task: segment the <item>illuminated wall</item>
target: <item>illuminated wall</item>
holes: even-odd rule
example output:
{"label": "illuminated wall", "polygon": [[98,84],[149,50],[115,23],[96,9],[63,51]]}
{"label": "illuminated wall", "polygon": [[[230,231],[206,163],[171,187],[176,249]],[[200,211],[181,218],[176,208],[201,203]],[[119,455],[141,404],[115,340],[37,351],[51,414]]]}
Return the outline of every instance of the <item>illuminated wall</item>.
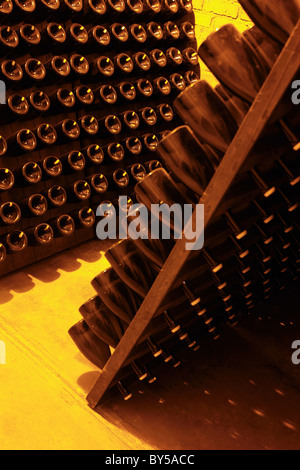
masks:
{"label": "illuminated wall", "polygon": [[[209,34],[225,24],[232,23],[242,32],[252,26],[253,24],[240,5],[238,1],[234,0],[193,0],[193,3],[195,12],[196,34],[199,46]],[[202,78],[208,81],[212,84],[216,84],[217,82],[213,75],[209,71],[205,65],[201,61]]]}

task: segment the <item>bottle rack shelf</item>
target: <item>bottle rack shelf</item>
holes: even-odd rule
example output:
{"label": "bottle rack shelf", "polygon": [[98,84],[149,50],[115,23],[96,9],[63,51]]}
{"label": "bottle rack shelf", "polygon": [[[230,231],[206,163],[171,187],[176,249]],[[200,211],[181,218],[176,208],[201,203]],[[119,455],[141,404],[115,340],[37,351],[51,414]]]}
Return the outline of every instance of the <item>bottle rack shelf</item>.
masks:
{"label": "bottle rack shelf", "polygon": [[[170,348],[175,352],[180,342],[171,335],[166,333],[159,328],[159,315],[167,307],[173,306],[172,301],[176,304],[178,309],[176,318],[189,317],[189,304],[181,298],[174,298],[176,287],[185,277],[187,271],[193,279],[193,268],[196,282],[193,286],[209,304],[217,323],[223,315],[215,302],[215,296],[210,291],[209,282],[205,284],[208,277],[203,270],[201,275],[201,263],[194,264],[189,252],[185,250],[186,239],[183,232],[182,239],[178,240],[151,287],[134,317],[131,321],[112,354],[101,371],[100,376],[86,398],[91,408],[95,408],[103,401],[111,396],[117,385],[122,394],[124,399],[130,398],[126,388],[122,388],[120,381],[127,378],[129,382],[133,380],[129,364],[134,359],[141,357],[145,358],[145,350],[141,351],[141,344],[146,341],[148,334],[156,332],[162,336],[155,337],[162,340],[163,347]],[[217,215],[221,215],[229,208],[237,210],[236,204],[237,198],[231,197],[235,187],[238,195],[238,188],[244,192],[242,181],[245,171],[253,167],[258,162],[253,160],[252,151],[280,100],[290,85],[300,66],[300,19],[245,118],[199,202],[204,205],[205,218],[204,229],[207,235],[205,247],[210,246],[211,227],[217,220]],[[284,155],[288,157],[286,148],[277,148],[278,152],[274,153],[268,162],[272,168],[275,161]],[[185,329],[189,333],[195,331],[195,325],[186,323]],[[291,162],[297,166],[297,154],[292,152]],[[245,199],[249,202],[252,198],[251,193],[245,190]],[[222,250],[221,241],[216,239],[215,246],[219,245],[219,250]],[[148,352],[149,360],[143,363],[150,364],[154,360]],[[255,262],[259,263],[264,260],[258,256]],[[249,218],[249,226],[254,222]],[[227,251],[223,247],[223,254]]]}
{"label": "bottle rack shelf", "polygon": [[[142,71],[135,61],[132,73],[122,72],[115,59],[120,54],[126,54],[131,58],[140,51],[143,61],[155,48],[164,52],[173,47],[182,51],[197,47],[189,26],[194,24],[194,14],[183,6],[187,2],[177,2],[178,12],[168,8],[169,2],[158,3],[162,10],[155,14],[147,1],[127,2],[110,0],[99,2],[88,0],[76,2],[63,0],[51,3],[60,5],[58,9],[51,11],[46,2],[27,2],[25,6],[14,1],[12,12],[1,16],[0,37],[3,48],[0,60],[1,78],[5,81],[7,89],[7,100],[13,105],[1,104],[0,134],[8,143],[7,149],[0,157],[0,168],[10,170],[15,176],[14,186],[8,190],[0,190],[0,206],[11,201],[21,205],[22,217],[15,224],[5,224],[1,218],[0,241],[6,252],[0,264],[0,276],[8,273],[94,237],[95,233],[93,222],[89,227],[83,227],[78,220],[78,211],[83,208],[90,208],[95,212],[97,206],[104,200],[115,201],[119,195],[131,195],[135,179],[131,176],[123,189],[116,186],[112,176],[117,169],[126,170],[133,164],[142,164],[148,172],[146,163],[154,159],[152,136],[160,138],[162,131],[174,129],[180,120],[175,114],[171,120],[160,113],[159,106],[163,104],[170,105],[182,86],[188,73],[194,72],[199,77],[200,71],[199,66],[190,62],[186,54],[179,65],[169,56],[166,66],[159,67],[152,58],[149,71]],[[98,194],[93,188],[90,199],[70,201],[69,197],[64,205],[56,207],[48,199],[48,190],[54,186],[69,188],[71,194],[73,184],[80,179],[90,183],[90,178],[96,173],[107,177],[108,189]],[[50,225],[55,229],[57,218],[64,214],[71,215],[75,223],[75,230],[67,237],[55,232],[51,243],[40,245],[32,234],[32,228],[40,224]],[[30,129],[37,137],[37,147],[31,151],[22,152],[11,136],[22,129]],[[48,202],[48,209],[43,215],[35,216],[28,212],[27,199],[34,194],[43,194]],[[22,166],[29,162],[37,163],[42,170],[42,180],[33,184],[27,184],[21,173]],[[13,251],[7,244],[7,235],[13,231],[28,234],[28,247],[20,252]],[[65,119],[79,123],[80,135],[76,140],[67,139],[56,126]],[[57,140],[53,145],[43,144],[36,131],[43,124],[48,124],[57,129]],[[44,160],[50,156],[60,159],[63,165],[62,174],[49,178],[42,165]],[[37,111],[30,101],[34,94],[42,92],[50,98],[50,108],[44,112]],[[66,157],[72,152],[82,152],[85,159],[85,167],[72,172]],[[81,119],[87,115],[94,117],[99,123],[99,131],[94,135],[85,132]],[[111,76],[101,74],[97,68],[96,62],[99,57],[105,57],[104,62],[114,61],[115,71]],[[87,148],[94,144],[100,146],[104,154],[104,160],[97,165],[87,156]],[[59,89],[68,90],[75,101],[75,105],[69,108],[60,105],[56,94]],[[23,78],[19,81],[8,80],[5,74],[16,62],[23,70]],[[124,120],[125,111],[133,111],[139,116],[140,124],[136,129],[128,127]],[[131,102],[123,97],[119,85],[126,82],[134,86],[136,96]],[[119,117],[121,124],[121,132],[111,133],[116,122],[114,118],[109,132],[105,126],[104,119],[109,115]],[[134,154],[126,147],[126,138],[139,138],[142,145],[140,153]],[[55,74],[50,61],[58,55],[57,68],[71,67],[69,75],[65,76]],[[164,77],[169,80],[168,93],[163,95],[156,83],[158,77]],[[138,86],[139,80],[144,80],[143,84],[154,88],[151,96],[143,95]],[[150,22],[154,28],[163,30],[163,38],[150,37]],[[81,55],[88,61],[89,69],[88,74],[80,74],[81,66]],[[46,75],[39,81],[31,77],[39,73],[40,63],[45,65]],[[97,43],[93,36],[95,25],[101,31],[103,44]],[[143,108],[155,109],[157,122],[151,121],[153,114],[142,113]],[[93,90],[94,102],[90,104],[81,97]],[[17,47],[3,46],[8,39],[19,41]],[[28,101],[29,110],[25,115],[20,114],[25,103],[24,98]],[[142,31],[146,31],[147,38],[144,43],[137,40]],[[114,87],[118,98],[113,104],[114,98],[109,95],[114,92],[109,86]],[[67,37],[62,44],[58,41],[64,30]],[[172,28],[176,30],[179,37],[172,40]],[[40,34],[42,40],[34,45],[35,36]],[[121,154],[116,153],[116,144],[121,144]],[[54,41],[49,34],[49,25],[53,25],[50,33],[58,39]],[[110,34],[110,43],[105,45],[106,36]],[[6,61],[11,61],[7,70],[3,65]],[[23,36],[30,38],[33,44],[27,43]],[[101,97],[99,89],[106,85]],[[35,58],[39,63],[27,62]],[[86,32],[89,39],[84,44]],[[27,74],[28,65],[32,75]],[[72,39],[72,32],[78,39]],[[137,25],[135,31],[131,25]],[[15,113],[10,109],[14,105]],[[148,140],[143,138],[149,134]]]}

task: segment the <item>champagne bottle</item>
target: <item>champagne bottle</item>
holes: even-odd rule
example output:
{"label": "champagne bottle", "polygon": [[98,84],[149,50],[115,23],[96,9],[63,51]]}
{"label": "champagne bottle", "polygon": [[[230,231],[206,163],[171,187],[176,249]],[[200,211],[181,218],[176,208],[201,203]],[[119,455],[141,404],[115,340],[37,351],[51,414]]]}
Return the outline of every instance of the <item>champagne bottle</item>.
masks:
{"label": "champagne bottle", "polygon": [[87,59],[83,56],[79,54],[72,54],[70,57],[70,65],[72,70],[77,76],[82,77],[88,74],[89,70],[89,63]]}
{"label": "champagne bottle", "polygon": [[53,242],[54,237],[54,233],[52,227],[47,223],[40,223],[38,225],[27,230],[27,234],[29,243],[29,245],[36,246],[42,246],[47,245],[52,242]]}
{"label": "champagne bottle", "polygon": [[[8,110],[9,108],[10,113],[9,113],[14,120],[17,118],[22,118],[27,115],[29,110],[29,106],[28,102],[26,98],[20,94],[16,94],[14,93],[9,96],[7,100]],[[6,121],[8,118],[8,116],[5,116]]]}
{"label": "champagne bottle", "polygon": [[0,43],[1,45],[7,53],[14,50],[19,44],[19,38],[17,33],[9,26],[1,26],[0,29]]}
{"label": "champagne bottle", "polygon": [[58,176],[62,173],[63,169],[62,163],[60,159],[55,156],[49,156],[42,160],[42,167],[46,178],[54,178]]}
{"label": "champagne bottle", "polygon": [[92,165],[98,165],[102,163],[104,159],[104,153],[101,147],[97,144],[92,144],[82,150],[84,151],[83,152],[86,157],[86,162],[91,164]]}
{"label": "champagne bottle", "polygon": [[6,245],[10,252],[13,253],[18,253],[23,251],[27,248],[28,244],[28,239],[26,234],[21,230],[15,230],[11,232],[6,236]]}
{"label": "champagne bottle", "polygon": [[6,168],[0,168],[0,191],[6,191],[10,189],[14,186],[15,180],[13,172],[10,169]]}
{"label": "champagne bottle", "polygon": [[5,82],[9,81],[9,84],[13,84],[22,80],[23,76],[23,71],[20,65],[14,60],[4,60],[1,64],[1,73],[3,77]]}
{"label": "champagne bottle", "polygon": [[20,201],[20,207],[21,205],[23,215],[28,217],[37,216],[41,216],[45,214],[47,212],[48,206],[47,200],[44,195],[40,194],[33,194],[30,196]]}
{"label": "champagne bottle", "polygon": [[82,107],[83,106],[90,106],[94,101],[94,94],[91,88],[85,85],[80,85],[75,88],[75,94],[76,98]]}
{"label": "champagne bottle", "polygon": [[21,210],[19,206],[19,205],[14,202],[10,201],[11,202],[6,202],[0,205],[0,219],[1,223],[5,225],[9,225],[16,224],[21,218]]}
{"label": "champagne bottle", "polygon": [[47,197],[49,202],[52,207],[60,207],[64,205],[66,203],[67,199],[67,194],[65,190],[62,186],[56,185],[54,185],[45,191],[44,195]]}
{"label": "champagne bottle", "polygon": [[21,129],[16,132],[8,137],[7,142],[8,147],[11,153],[18,154],[35,150],[37,145],[37,141],[35,136],[33,132],[29,129]]}
{"label": "champagne bottle", "polygon": [[36,112],[40,113],[44,113],[48,111],[50,109],[51,103],[50,99],[47,94],[42,91],[34,91],[30,93],[29,98],[29,102],[32,107]]}

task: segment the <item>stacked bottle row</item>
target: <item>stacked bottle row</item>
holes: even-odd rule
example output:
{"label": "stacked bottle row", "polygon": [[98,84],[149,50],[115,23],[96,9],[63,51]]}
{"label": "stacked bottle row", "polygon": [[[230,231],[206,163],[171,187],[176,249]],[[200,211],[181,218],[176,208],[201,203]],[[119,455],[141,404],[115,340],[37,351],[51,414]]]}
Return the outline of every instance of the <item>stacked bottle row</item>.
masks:
{"label": "stacked bottle row", "polygon": [[[186,86],[200,77],[194,30],[194,19],[191,2],[187,0],[86,0],[36,1],[25,2],[4,2],[1,9],[0,40],[3,55],[0,60],[0,77],[5,83],[7,91],[7,104],[2,106],[0,121],[0,208],[0,239],[7,253],[0,264],[0,275],[95,236],[94,222],[89,224],[82,221],[82,215],[93,221],[99,203],[104,200],[115,201],[118,194],[130,195],[139,175],[149,171],[156,146],[163,136],[180,122],[170,103]],[[22,245],[22,257],[10,245],[10,235],[16,231],[28,241]],[[71,217],[71,230],[63,233],[56,227],[59,218]],[[45,240],[48,250],[40,239],[43,230],[48,231]],[[37,227],[37,235],[31,236],[31,231]]]}
{"label": "stacked bottle row", "polygon": [[[259,313],[255,306],[277,294],[299,278],[299,204],[298,200],[299,182],[299,137],[295,132],[293,111],[281,103],[270,125],[252,152],[250,169],[243,172],[231,189],[231,193],[206,231],[204,248],[192,254],[188,265],[181,272],[172,290],[113,382],[118,388],[124,400],[132,397],[126,386],[137,378],[152,383],[156,378],[151,371],[158,357],[176,368],[180,363],[175,354],[184,344],[191,350],[197,351],[205,331],[214,340],[218,339],[224,321],[234,327],[241,314]],[[196,204],[203,193],[266,77],[266,71],[273,63],[265,64],[266,57],[274,62],[281,48],[256,27],[242,35],[230,24],[211,35],[200,47],[199,54],[222,83],[214,89],[205,81],[199,81],[191,85],[174,101],[173,108],[188,125],[180,126],[163,138],[156,149],[167,170],[158,167],[134,186],[137,200],[151,211],[151,204]],[[175,216],[167,221],[160,219],[170,230],[171,240],[156,240],[149,237],[149,228],[144,225],[145,238],[122,240],[107,251],[106,256],[111,265],[110,269],[98,275],[91,283],[98,294],[79,308],[83,319],[69,330],[69,334],[83,354],[101,370],[111,355],[109,347],[116,348],[126,329],[132,320],[174,245],[175,234],[182,231]],[[267,28],[274,24],[275,8],[264,13]],[[285,21],[283,1],[276,26],[291,25],[291,21]],[[296,10],[286,10],[286,17],[291,18],[291,11],[299,13],[293,19],[294,24],[300,15],[299,5]],[[255,1],[245,2],[255,19]],[[128,218],[131,222],[137,217],[136,211]],[[268,22],[268,15],[272,15],[272,24]]]}

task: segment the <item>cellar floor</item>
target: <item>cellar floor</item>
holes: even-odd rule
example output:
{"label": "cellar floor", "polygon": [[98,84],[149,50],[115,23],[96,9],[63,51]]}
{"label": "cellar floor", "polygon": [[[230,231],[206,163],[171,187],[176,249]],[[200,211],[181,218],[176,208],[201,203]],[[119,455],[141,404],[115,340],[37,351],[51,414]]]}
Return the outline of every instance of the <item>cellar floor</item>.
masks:
{"label": "cellar floor", "polygon": [[300,367],[291,363],[292,342],[300,339],[299,286],[295,285],[267,306],[257,315],[243,319],[236,329],[223,328],[221,337],[216,344],[203,339],[198,353],[181,353],[182,366],[177,369],[164,368],[155,371],[158,379],[152,386],[141,384],[133,389],[133,398],[125,403],[115,397],[94,412],[86,405],[85,397],[98,375],[97,370],[79,353],[67,334],[68,328],[81,318],[77,308],[94,293],[89,280],[108,265],[104,257],[105,246],[94,240],[0,279],[0,339],[6,343],[6,365],[0,365],[0,449],[103,449],[107,450],[156,449],[300,449]]}

